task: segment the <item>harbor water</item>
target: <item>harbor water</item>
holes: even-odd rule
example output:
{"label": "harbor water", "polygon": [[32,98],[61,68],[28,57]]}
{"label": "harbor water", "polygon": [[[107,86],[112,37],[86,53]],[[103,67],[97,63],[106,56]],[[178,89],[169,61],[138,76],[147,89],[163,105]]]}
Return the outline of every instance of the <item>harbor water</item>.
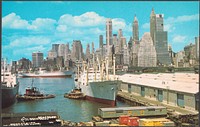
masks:
{"label": "harbor water", "polygon": [[[64,94],[70,91],[74,88],[74,79],[72,78],[19,78],[20,85],[19,88],[19,94],[24,94],[26,88],[31,86],[32,81],[33,79],[33,86],[39,88],[40,92],[44,93],[45,94],[53,94],[57,97],[49,99],[45,99],[30,101],[21,102],[17,102],[13,105],[7,108],[2,109],[3,114],[4,113],[12,113],[31,112],[52,111],[56,111],[60,115],[61,119],[65,120],[69,120],[75,122],[86,121],[90,121],[92,118],[92,116],[96,116],[98,113],[98,108],[106,107],[110,107],[111,106],[100,103],[84,100],[76,100],[65,98],[64,99]],[[117,101],[117,107],[121,107],[130,106],[130,105]]]}

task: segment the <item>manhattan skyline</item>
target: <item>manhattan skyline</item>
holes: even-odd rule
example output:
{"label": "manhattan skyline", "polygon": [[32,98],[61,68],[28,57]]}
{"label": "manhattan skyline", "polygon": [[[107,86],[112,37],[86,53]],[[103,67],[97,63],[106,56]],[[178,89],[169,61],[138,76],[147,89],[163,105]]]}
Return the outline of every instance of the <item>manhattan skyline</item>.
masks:
{"label": "manhattan skyline", "polygon": [[[174,52],[177,52],[181,50],[190,43],[194,43],[194,37],[199,36],[199,21],[198,2],[99,2],[60,2],[58,1],[50,2],[3,2],[2,3],[2,57],[6,57],[13,60],[17,60],[23,57],[30,59],[32,52],[39,51],[43,52],[45,57],[47,56],[47,52],[51,49],[52,44],[57,43],[69,43],[71,48],[73,40],[81,40],[85,52],[88,43],[94,42],[95,49],[99,48],[99,35],[103,35],[103,41],[106,45],[106,19],[111,17],[113,24],[113,34],[117,34],[118,29],[122,29],[124,37],[126,37],[127,43],[132,35],[132,23],[136,14],[139,24],[139,41],[145,32],[150,32],[150,14],[153,7],[156,14],[164,14],[164,28],[168,33],[168,44],[172,46]],[[108,8],[112,6],[112,9]]]}

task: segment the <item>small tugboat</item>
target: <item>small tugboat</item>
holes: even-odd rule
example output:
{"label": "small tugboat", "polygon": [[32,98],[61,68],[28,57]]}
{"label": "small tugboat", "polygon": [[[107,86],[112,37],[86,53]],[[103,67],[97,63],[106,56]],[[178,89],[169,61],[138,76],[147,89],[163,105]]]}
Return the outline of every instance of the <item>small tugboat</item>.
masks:
{"label": "small tugboat", "polygon": [[74,99],[84,99],[85,97],[83,93],[82,93],[80,88],[76,88],[74,89],[69,93],[65,93],[64,96],[65,98]]}
{"label": "small tugboat", "polygon": [[42,94],[37,87],[33,87],[33,79],[32,81],[32,85],[30,89],[30,87],[26,88],[26,93],[23,95],[17,95],[17,100],[20,101],[26,101],[40,99],[45,99],[54,98],[55,96],[56,95],[48,94]]}

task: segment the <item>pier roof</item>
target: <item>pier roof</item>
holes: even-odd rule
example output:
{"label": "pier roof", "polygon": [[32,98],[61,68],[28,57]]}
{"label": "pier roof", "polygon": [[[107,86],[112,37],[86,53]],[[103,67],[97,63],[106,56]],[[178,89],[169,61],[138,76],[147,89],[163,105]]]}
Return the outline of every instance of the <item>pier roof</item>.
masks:
{"label": "pier roof", "polygon": [[153,87],[163,89],[168,89],[170,90],[182,92],[195,94],[199,92],[199,76],[198,74],[188,73],[166,73],[150,74],[144,73],[142,74],[126,74],[119,76],[119,79],[123,82],[140,85],[145,86]]}

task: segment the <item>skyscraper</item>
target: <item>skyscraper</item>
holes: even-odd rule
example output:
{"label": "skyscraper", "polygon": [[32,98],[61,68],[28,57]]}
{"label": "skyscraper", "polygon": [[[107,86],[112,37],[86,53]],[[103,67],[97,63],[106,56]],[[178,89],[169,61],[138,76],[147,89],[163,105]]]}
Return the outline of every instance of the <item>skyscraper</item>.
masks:
{"label": "skyscraper", "polygon": [[56,52],[58,56],[58,50],[59,44],[52,44],[52,50]]}
{"label": "skyscraper", "polygon": [[65,47],[65,61],[66,61],[70,59],[70,52],[71,54],[69,47],[69,43],[67,43]]}
{"label": "skyscraper", "polygon": [[87,59],[90,60],[90,44],[88,42],[86,50],[86,61]]}
{"label": "skyscraper", "polygon": [[165,65],[169,66],[171,64],[171,60],[168,52],[168,42],[167,31],[164,31],[164,25],[163,21],[164,15],[162,14],[155,14],[154,10],[153,8],[150,16],[150,34],[152,38],[154,46],[155,46],[157,55],[157,64],[159,65],[163,65],[161,66]]}
{"label": "skyscraper", "polygon": [[107,46],[110,45],[112,45],[112,20],[111,19],[107,19],[106,22],[106,42]]}
{"label": "skyscraper", "polygon": [[154,44],[154,35],[156,28],[156,15],[153,8],[152,9],[150,17],[150,34],[153,42]]}
{"label": "skyscraper", "polygon": [[103,35],[99,35],[99,48],[102,48],[103,46]]}
{"label": "skyscraper", "polygon": [[118,41],[117,34],[113,34],[113,44],[116,45],[117,45]]}
{"label": "skyscraper", "polygon": [[58,56],[60,56],[64,57],[65,55],[65,44],[59,44],[58,51]]}
{"label": "skyscraper", "polygon": [[153,44],[152,37],[151,39],[150,33],[146,33],[148,32],[144,33],[144,34],[140,42],[140,45],[138,53],[138,66],[143,67],[156,67],[156,61],[157,61],[155,46]]}
{"label": "skyscraper", "polygon": [[133,43],[138,44],[139,42],[139,35],[138,24],[138,20],[135,14],[134,20],[132,26],[132,28],[133,32],[132,30],[133,34]]}
{"label": "skyscraper", "polygon": [[32,63],[33,67],[41,67],[43,62],[43,52],[42,54],[39,50],[39,52],[33,52],[32,55]]}
{"label": "skyscraper", "polygon": [[82,60],[83,58],[83,50],[82,45],[80,40],[73,40],[72,49],[71,57],[74,62],[76,62],[76,60]]}

